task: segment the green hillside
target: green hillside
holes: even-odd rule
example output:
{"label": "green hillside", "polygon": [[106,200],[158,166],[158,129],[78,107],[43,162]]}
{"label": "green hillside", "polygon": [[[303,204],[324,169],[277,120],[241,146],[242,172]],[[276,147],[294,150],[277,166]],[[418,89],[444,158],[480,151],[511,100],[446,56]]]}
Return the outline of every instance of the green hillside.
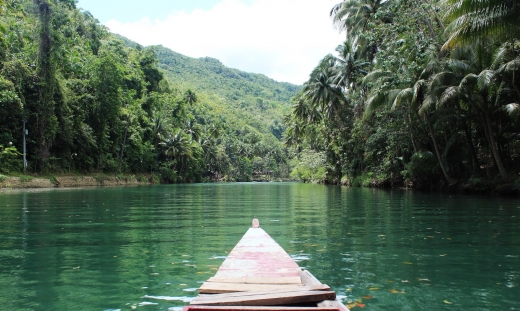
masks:
{"label": "green hillside", "polygon": [[225,102],[227,107],[240,117],[245,117],[248,123],[263,132],[267,130],[272,131],[279,139],[281,136],[282,118],[290,106],[290,99],[299,91],[300,87],[289,83],[278,82],[261,74],[249,73],[226,67],[219,60],[208,57],[196,59],[182,55],[162,46],[156,46],[154,49],[159,61],[159,67],[165,72],[165,77],[184,88],[191,88],[197,92],[201,92],[208,95],[213,100],[219,102]]}
{"label": "green hillside", "polygon": [[[298,91],[298,87],[287,83],[279,83],[262,75],[247,73],[225,67],[219,61],[210,58],[196,59],[186,57],[160,46],[143,47],[123,37],[112,34],[89,13],[76,9],[74,1],[48,0],[35,1],[19,0],[1,3],[0,33],[0,174],[39,173],[68,173],[151,174],[153,179],[165,182],[187,182],[217,180],[244,181],[259,179],[286,178],[289,172],[286,150],[280,139],[284,130],[282,118],[289,110],[291,97]],[[26,120],[27,136],[27,168],[23,167],[22,154],[24,137],[22,120]]]}

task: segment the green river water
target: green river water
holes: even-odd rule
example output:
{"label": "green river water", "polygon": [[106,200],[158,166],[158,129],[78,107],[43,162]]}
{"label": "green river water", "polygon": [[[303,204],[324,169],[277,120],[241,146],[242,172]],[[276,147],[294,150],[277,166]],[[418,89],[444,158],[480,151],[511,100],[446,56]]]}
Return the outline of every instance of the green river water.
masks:
{"label": "green river water", "polygon": [[168,185],[139,187],[0,192],[0,310],[180,310],[194,296],[201,283],[213,275],[228,253],[247,230],[253,217],[259,218],[262,226],[296,261],[337,292],[338,298],[356,310],[520,310],[520,199],[448,195],[288,183],[219,183],[212,184]]}

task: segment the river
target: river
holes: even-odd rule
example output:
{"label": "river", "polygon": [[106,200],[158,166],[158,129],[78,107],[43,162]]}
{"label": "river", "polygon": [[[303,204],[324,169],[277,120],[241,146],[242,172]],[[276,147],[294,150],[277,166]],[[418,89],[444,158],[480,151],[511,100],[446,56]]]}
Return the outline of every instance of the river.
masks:
{"label": "river", "polygon": [[179,310],[194,296],[201,283],[213,275],[228,253],[249,227],[253,217],[259,218],[262,226],[296,261],[337,292],[339,298],[356,310],[520,310],[520,199],[436,194],[291,183],[218,183],[211,184],[169,185],[132,187],[0,192],[0,310],[171,310]]}

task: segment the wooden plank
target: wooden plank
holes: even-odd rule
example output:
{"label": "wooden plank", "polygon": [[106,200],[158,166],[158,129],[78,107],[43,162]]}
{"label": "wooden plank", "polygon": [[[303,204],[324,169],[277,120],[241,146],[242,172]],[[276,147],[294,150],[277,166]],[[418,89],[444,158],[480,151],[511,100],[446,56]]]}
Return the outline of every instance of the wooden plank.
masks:
{"label": "wooden plank", "polygon": [[[293,278],[290,283],[301,284],[299,277],[300,268],[292,258],[261,228],[250,228],[229,254],[215,275],[215,278],[222,279],[226,279],[247,278],[247,283],[257,283],[262,284],[266,282],[266,279],[283,278]],[[284,284],[290,279],[284,279]]]}
{"label": "wooden plank", "polygon": [[349,309],[344,305],[342,303],[335,300],[325,300],[317,304],[318,307],[329,308],[335,308],[340,311],[349,311]]}
{"label": "wooden plank", "polygon": [[240,311],[343,311],[337,308],[331,307],[288,307],[266,306],[185,306],[181,311],[221,311],[225,310]]}
{"label": "wooden plank", "polygon": [[216,305],[239,306],[262,306],[285,305],[323,301],[324,300],[334,300],[336,296],[334,291],[320,291],[291,290],[287,291],[252,292],[233,293],[198,296],[191,301],[190,305]]}
{"label": "wooden plank", "polygon": [[315,286],[323,284],[316,278],[307,270],[303,270],[301,271],[300,271],[299,275],[303,284],[309,286]]}
{"label": "wooden plank", "polygon": [[267,277],[269,276],[262,277],[258,276],[254,277],[228,277],[216,276],[208,279],[207,282],[225,283],[246,284],[284,284],[299,285],[303,285],[300,276],[294,277]]}
{"label": "wooden plank", "polygon": [[249,277],[246,279],[246,283],[249,284],[284,284],[303,285],[303,284],[300,277],[299,276],[291,277],[274,277],[267,275],[266,275],[259,273],[257,277]]}
{"label": "wooden plank", "polygon": [[242,297],[260,295],[267,295],[275,293],[281,293],[281,294],[297,292],[301,292],[302,291],[299,286],[298,288],[289,288],[283,291],[277,290],[256,291],[254,292],[239,292],[220,294],[213,294],[201,295],[202,299],[207,299],[211,300],[215,297]]}
{"label": "wooden plank", "polygon": [[306,290],[314,291],[317,290],[330,290],[330,288],[323,284],[316,286],[290,285],[278,284],[258,284],[236,283],[205,282],[197,291],[201,294],[214,294],[235,292],[258,291],[272,291],[279,290],[281,291],[293,289]]}

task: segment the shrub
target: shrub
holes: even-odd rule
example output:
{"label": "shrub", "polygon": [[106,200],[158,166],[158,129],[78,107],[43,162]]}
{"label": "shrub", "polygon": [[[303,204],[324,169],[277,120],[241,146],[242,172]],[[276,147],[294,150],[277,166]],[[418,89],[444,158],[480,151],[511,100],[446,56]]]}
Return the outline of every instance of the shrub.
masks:
{"label": "shrub", "polygon": [[411,158],[409,163],[405,164],[405,169],[401,173],[406,181],[419,182],[419,183],[428,182],[432,180],[436,180],[435,176],[437,175],[438,169],[438,164],[436,159],[432,152],[427,151],[425,152],[419,152],[414,154]]}
{"label": "shrub", "polygon": [[33,180],[34,178],[34,177],[27,175],[21,175],[19,176],[20,182],[28,182]]}

